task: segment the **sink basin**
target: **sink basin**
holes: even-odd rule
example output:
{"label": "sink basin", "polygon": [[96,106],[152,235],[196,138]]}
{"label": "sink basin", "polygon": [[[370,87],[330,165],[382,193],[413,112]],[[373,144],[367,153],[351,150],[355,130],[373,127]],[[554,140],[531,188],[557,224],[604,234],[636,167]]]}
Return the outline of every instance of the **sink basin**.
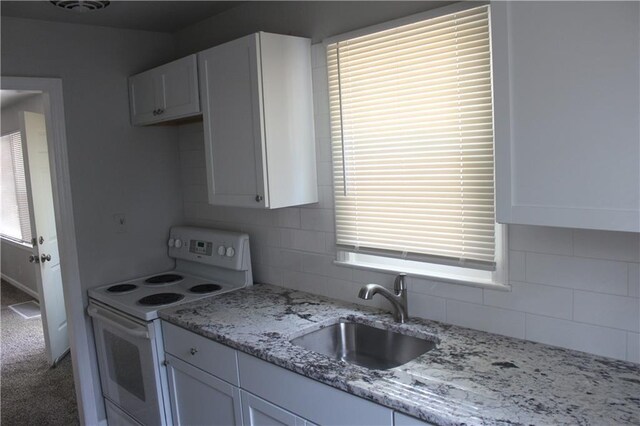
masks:
{"label": "sink basin", "polygon": [[364,324],[342,321],[336,324],[317,330],[313,331],[291,340],[292,344],[341,360],[371,369],[385,370],[402,365],[435,348],[436,344],[432,341],[370,326]]}

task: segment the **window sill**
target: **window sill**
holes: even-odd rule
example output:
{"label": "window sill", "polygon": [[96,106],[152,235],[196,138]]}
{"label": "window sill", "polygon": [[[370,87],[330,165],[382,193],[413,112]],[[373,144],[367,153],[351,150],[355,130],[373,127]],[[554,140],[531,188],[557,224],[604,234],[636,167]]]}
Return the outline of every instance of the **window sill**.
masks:
{"label": "window sill", "polygon": [[[475,279],[448,274],[429,274],[422,271],[404,268],[402,272],[406,273],[408,276],[428,279],[455,284],[501,291],[511,291],[511,286],[505,283],[496,282],[491,280]],[[387,273],[399,273],[397,268],[383,266],[370,263],[351,261],[334,260],[333,263],[338,266]]]}
{"label": "window sill", "polygon": [[11,246],[31,252],[33,248],[32,244],[27,243],[7,237],[3,235],[4,236],[0,236],[0,240],[4,243],[6,243]]}

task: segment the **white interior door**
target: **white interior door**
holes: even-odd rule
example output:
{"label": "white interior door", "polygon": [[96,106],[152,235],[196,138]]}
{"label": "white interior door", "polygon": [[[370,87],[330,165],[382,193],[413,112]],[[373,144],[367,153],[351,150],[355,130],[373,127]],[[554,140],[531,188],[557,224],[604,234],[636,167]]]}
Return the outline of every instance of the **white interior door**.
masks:
{"label": "white interior door", "polygon": [[52,189],[45,120],[44,115],[30,112],[24,112],[22,121],[23,153],[25,160],[25,168],[30,196],[30,206],[32,231],[35,242],[32,254],[40,261],[34,264],[37,269],[36,273],[41,309],[46,349],[49,363],[53,366],[64,355],[69,348],[66,313],[63,292]]}

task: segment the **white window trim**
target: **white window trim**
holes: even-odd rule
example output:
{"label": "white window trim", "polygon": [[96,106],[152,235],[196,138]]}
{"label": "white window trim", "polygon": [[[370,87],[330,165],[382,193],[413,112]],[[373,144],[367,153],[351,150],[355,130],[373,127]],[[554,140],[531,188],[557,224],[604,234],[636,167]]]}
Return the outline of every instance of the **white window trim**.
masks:
{"label": "white window trim", "polygon": [[[496,222],[496,238],[495,255],[496,269],[492,271],[481,271],[486,273],[485,277],[478,277],[476,269],[457,267],[452,267],[446,272],[442,272],[448,267],[425,262],[416,262],[379,256],[380,259],[384,259],[384,263],[373,263],[359,260],[349,252],[338,249],[336,259],[333,263],[339,266],[349,267],[357,269],[393,273],[403,272],[410,276],[475,287],[506,291],[510,291],[508,264],[508,236],[507,225],[502,225]],[[462,2],[364,28],[324,39],[322,43],[325,50],[331,44],[404,25],[489,4],[488,0],[477,2]],[[497,182],[494,187],[494,196],[498,194]],[[441,271],[437,272],[428,268],[435,267]],[[494,128],[495,124],[495,98],[494,100]],[[494,163],[497,154],[494,146]],[[414,267],[421,263],[425,267]],[[495,127],[494,129],[494,144],[495,146]],[[495,88],[491,91],[495,95]]]}

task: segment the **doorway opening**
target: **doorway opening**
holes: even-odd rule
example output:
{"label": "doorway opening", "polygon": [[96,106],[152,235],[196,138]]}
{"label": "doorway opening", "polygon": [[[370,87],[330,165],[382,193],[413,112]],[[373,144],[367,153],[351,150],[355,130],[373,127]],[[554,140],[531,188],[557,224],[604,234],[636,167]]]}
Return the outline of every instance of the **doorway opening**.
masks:
{"label": "doorway opening", "polygon": [[[0,91],[34,92],[42,97],[43,111],[30,111],[36,115],[22,114],[21,120],[25,128],[37,129],[26,135],[24,146],[30,141],[46,140],[47,152],[40,150],[24,162],[41,176],[48,175],[51,189],[49,197],[43,196],[39,201],[37,193],[32,197],[30,211],[39,210],[37,204],[44,200],[52,204],[54,213],[43,226],[30,217],[29,222],[33,226],[30,244],[32,249],[26,258],[28,267],[21,263],[24,271],[35,268],[35,273],[45,277],[42,281],[47,282],[49,272],[60,273],[62,291],[55,292],[55,297],[48,297],[49,288],[44,288],[44,282],[35,291],[40,299],[44,335],[49,334],[47,362],[52,365],[64,358],[65,350],[70,349],[78,416],[81,424],[100,424],[102,408],[96,395],[97,383],[94,372],[96,368],[95,356],[92,356],[89,330],[91,326],[84,312],[86,296],[81,286],[71,190],[71,181],[69,171],[62,84],[62,80],[57,78],[3,77],[0,81]],[[54,340],[53,336],[63,336],[66,327],[67,338]],[[3,252],[3,274],[5,265],[5,252]],[[61,312],[66,312],[66,316],[55,316]],[[41,231],[51,229],[52,233]],[[24,253],[19,259],[25,260]],[[50,314],[49,307],[55,312]],[[56,241],[56,248],[51,244]]]}
{"label": "doorway opening", "polygon": [[3,254],[2,275],[5,280],[35,297],[39,302],[44,333],[44,348],[50,366],[56,366],[68,352],[69,344],[66,313],[63,290],[53,196],[45,115],[44,93],[36,91],[0,90],[2,122],[0,136],[2,178],[0,185],[2,192],[2,213],[0,222]]}

